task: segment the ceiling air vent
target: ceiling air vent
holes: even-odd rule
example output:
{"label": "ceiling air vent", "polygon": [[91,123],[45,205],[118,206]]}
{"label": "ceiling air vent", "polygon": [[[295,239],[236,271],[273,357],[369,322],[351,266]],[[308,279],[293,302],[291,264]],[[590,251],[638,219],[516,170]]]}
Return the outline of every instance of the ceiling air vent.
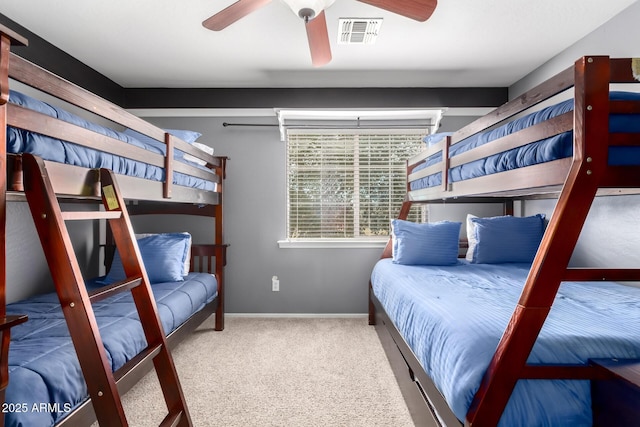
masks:
{"label": "ceiling air vent", "polygon": [[383,19],[381,18],[339,18],[339,25],[338,44],[373,44],[377,38]]}

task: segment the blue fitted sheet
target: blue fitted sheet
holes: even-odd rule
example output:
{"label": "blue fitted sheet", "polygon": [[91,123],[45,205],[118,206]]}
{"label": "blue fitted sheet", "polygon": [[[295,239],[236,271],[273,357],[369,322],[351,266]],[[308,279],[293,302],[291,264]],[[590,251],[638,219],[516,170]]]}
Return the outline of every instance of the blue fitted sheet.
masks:
{"label": "blue fitted sheet", "polygon": [[[573,152],[573,130],[520,147],[449,169],[449,182],[454,182],[524,167],[572,156]],[[573,110],[574,103],[572,98],[507,123],[494,129],[473,135],[451,146],[449,154],[450,158],[502,137]],[[609,165],[640,165],[640,148],[618,146],[609,148]],[[640,132],[640,115],[628,114],[610,114],[609,130],[611,133],[622,132]],[[442,181],[441,171],[410,183],[410,190],[439,186]],[[633,100],[640,101],[640,93],[612,91],[610,95],[610,100]],[[417,166],[414,172],[441,161],[442,154],[438,153],[429,157],[426,162]]]}
{"label": "blue fitted sheet", "polygon": [[[376,264],[371,277],[373,292],[457,417],[463,420],[518,300],[529,269],[527,264],[470,264],[463,260],[454,266],[407,266],[392,263],[391,259],[383,259]],[[562,363],[585,364],[589,358],[640,358],[640,289],[608,282],[566,283],[562,284],[551,311],[529,358],[529,363]],[[523,426],[591,426],[591,402],[589,380],[520,380],[499,423],[501,427]]]}
{"label": "blue fitted sheet", "polygon": [[[56,293],[50,293],[7,305],[7,313],[28,314],[28,321],[12,329],[9,357],[9,373],[10,379],[6,394],[5,427],[44,427],[51,426],[87,398],[88,392]],[[146,347],[146,342],[130,292],[124,292],[94,304],[94,310],[108,357],[114,372]],[[169,334],[217,296],[217,282],[215,276],[204,273],[191,273],[181,282],[158,283],[152,286],[164,330]],[[39,409],[42,404],[57,405],[58,411]],[[101,286],[90,280],[88,288]]]}
{"label": "blue fitted sheet", "polygon": [[[89,168],[108,168],[118,174],[137,177],[157,181],[164,181],[165,174],[163,168],[60,140],[40,134],[11,127],[7,127],[7,153],[30,153],[38,156],[46,160]],[[9,102],[76,125],[150,151],[154,153],[164,155],[166,149],[162,142],[154,145],[140,141],[129,135],[95,124],[65,110],[16,91],[10,91]],[[210,191],[215,191],[216,187],[215,183],[174,171],[173,178],[174,184]],[[184,153],[178,150],[174,150],[174,158],[179,161],[201,169],[206,168],[183,158]]]}

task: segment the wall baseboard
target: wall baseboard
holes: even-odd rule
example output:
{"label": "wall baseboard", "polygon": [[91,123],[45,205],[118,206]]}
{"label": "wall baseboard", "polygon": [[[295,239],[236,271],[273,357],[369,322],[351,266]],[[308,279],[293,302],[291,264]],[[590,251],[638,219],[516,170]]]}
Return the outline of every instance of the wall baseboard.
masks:
{"label": "wall baseboard", "polygon": [[257,318],[337,318],[335,319],[342,318],[365,319],[369,316],[365,313],[225,313],[225,317],[234,317]]}

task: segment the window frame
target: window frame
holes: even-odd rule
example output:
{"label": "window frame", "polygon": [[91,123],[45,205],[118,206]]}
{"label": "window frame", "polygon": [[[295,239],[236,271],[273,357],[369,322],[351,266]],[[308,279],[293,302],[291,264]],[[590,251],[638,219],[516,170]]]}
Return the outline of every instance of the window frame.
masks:
{"label": "window frame", "polygon": [[[286,223],[285,227],[287,238],[278,241],[279,247],[284,248],[328,248],[332,247],[349,248],[382,248],[388,241],[391,234],[379,235],[359,235],[359,215],[357,210],[361,202],[360,197],[354,204],[354,217],[353,221],[354,237],[306,237],[298,238],[290,237],[290,217],[291,213],[290,188],[290,145],[289,135],[318,135],[339,136],[352,135],[358,140],[364,135],[368,141],[371,135],[415,135],[416,141],[415,151],[405,156],[406,152],[402,154],[402,166],[397,168],[406,174],[406,161],[411,156],[424,149],[422,138],[429,132],[419,126],[396,129],[390,125],[387,129],[383,127],[373,129],[361,128],[354,129],[337,127],[331,129],[310,127],[302,129],[291,128],[287,129],[286,138],[286,196],[285,210],[286,218]],[[366,167],[354,162],[353,168],[354,176],[354,189],[353,194],[360,194],[356,189],[358,185],[358,172]],[[400,208],[399,206],[389,207],[389,220],[396,218]],[[424,221],[428,210],[422,209],[417,215],[420,221]],[[402,194],[406,194],[406,188],[404,188]],[[354,154],[358,151],[354,146]],[[358,149],[361,144],[355,144]],[[406,184],[406,175],[403,180]]]}

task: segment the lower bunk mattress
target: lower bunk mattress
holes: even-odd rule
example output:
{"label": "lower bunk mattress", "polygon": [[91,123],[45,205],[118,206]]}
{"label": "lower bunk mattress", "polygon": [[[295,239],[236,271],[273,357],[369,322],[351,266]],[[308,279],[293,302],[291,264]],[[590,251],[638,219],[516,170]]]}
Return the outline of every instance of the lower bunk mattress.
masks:
{"label": "lower bunk mattress", "polygon": [[[56,293],[50,293],[7,305],[8,314],[27,314],[29,318],[27,322],[12,329],[12,336],[9,355],[9,383],[6,393],[6,402],[4,407],[5,427],[44,427],[53,425],[87,399],[88,392]],[[108,298],[93,305],[102,338],[112,369],[117,370],[147,346],[130,291]],[[190,273],[183,281],[152,284],[152,288],[164,330],[168,334],[217,297],[217,282],[214,275],[203,273]],[[103,286],[97,280],[86,283],[88,288]]]}
{"label": "lower bunk mattress", "polygon": [[[394,264],[391,259],[383,259],[376,264],[371,277],[372,290],[388,315],[441,393],[458,419],[463,420],[519,298],[530,267],[526,264],[472,264],[462,260],[452,266],[411,266]],[[528,363],[558,363],[587,364],[589,358],[640,358],[640,288],[608,282],[593,282],[585,283],[563,282],[549,315],[529,358]],[[590,386],[589,380],[519,380],[500,421],[500,426],[592,426]]]}

